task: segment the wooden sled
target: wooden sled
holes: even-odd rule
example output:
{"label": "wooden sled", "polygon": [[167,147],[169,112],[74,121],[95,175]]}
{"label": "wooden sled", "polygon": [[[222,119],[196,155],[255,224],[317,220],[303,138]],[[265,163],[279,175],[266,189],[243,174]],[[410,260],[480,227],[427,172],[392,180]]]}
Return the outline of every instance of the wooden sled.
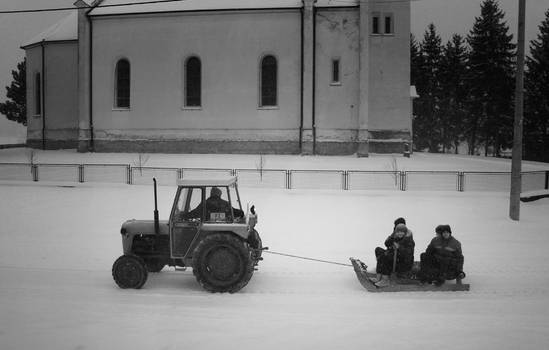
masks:
{"label": "wooden sled", "polygon": [[380,288],[375,286],[373,282],[368,279],[371,277],[376,277],[375,273],[367,272],[367,267],[361,260],[350,257],[350,260],[359,281],[364,288],[370,292],[410,292],[433,291],[439,292],[440,291],[469,291],[471,285],[461,283],[461,280],[458,280],[454,283],[448,281],[440,286],[425,283],[423,285],[419,280],[413,279],[405,279],[391,278],[389,286]]}

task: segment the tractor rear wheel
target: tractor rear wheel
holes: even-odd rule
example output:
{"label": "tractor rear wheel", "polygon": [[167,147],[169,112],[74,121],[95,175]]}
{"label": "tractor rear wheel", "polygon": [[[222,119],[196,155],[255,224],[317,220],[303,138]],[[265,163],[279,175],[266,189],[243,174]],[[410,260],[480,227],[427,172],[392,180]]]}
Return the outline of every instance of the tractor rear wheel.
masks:
{"label": "tractor rear wheel", "polygon": [[207,236],[198,244],[193,253],[193,273],[203,288],[211,292],[226,292],[233,293],[238,291],[247,285],[253,274],[253,261],[246,243],[240,239],[228,233],[218,233]]}
{"label": "tractor rear wheel", "polygon": [[123,255],[118,258],[113,265],[112,270],[112,275],[114,280],[119,287],[124,289],[129,288],[140,289],[146,282],[148,275],[146,265],[142,258],[134,255]]}

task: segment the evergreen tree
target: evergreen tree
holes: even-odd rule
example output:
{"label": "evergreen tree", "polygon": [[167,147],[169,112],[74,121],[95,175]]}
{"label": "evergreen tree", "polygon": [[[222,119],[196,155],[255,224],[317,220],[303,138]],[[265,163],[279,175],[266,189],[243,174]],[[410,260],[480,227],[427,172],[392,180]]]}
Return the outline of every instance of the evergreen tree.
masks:
{"label": "evergreen tree", "polygon": [[[415,38],[414,34],[410,34],[410,54],[411,60],[410,64],[411,68],[411,75],[410,80],[412,85],[416,87],[416,92],[419,91],[419,86],[421,83],[422,74],[421,76],[421,68],[423,65],[423,59],[421,53],[419,44]],[[412,99],[412,118],[414,118],[417,114],[418,107],[417,106],[418,102],[417,99]],[[414,149],[417,149],[415,142],[415,131],[412,126],[412,131],[413,145]],[[414,119],[412,119],[412,125],[416,124],[415,123]]]}
{"label": "evergreen tree", "polygon": [[525,87],[524,141],[525,151],[525,158],[534,160],[549,161],[549,9],[545,14],[545,19],[539,27],[539,33],[536,40],[532,40],[530,44],[530,56],[526,58]]}
{"label": "evergreen tree", "polygon": [[441,80],[441,88],[444,93],[441,100],[441,109],[442,119],[441,123],[443,136],[442,140],[443,152],[448,148],[453,146],[456,154],[458,153],[458,147],[463,138],[465,131],[463,127],[463,123],[467,115],[466,104],[467,94],[468,90],[465,84],[465,79],[467,72],[467,56],[468,54],[464,38],[458,34],[454,34],[443,49],[440,78]]}
{"label": "evergreen tree", "polygon": [[473,28],[467,37],[467,41],[470,47],[468,81],[470,94],[469,107],[468,129],[470,153],[474,152],[475,146],[480,142],[484,143],[486,156],[488,151],[488,147],[493,146],[495,156],[502,147],[509,147],[512,143],[513,110],[512,105],[514,90],[514,68],[515,46],[512,42],[512,35],[508,34],[509,29],[504,19],[504,14],[499,8],[498,3],[494,0],[485,0],[481,5],[481,16],[476,18]]}
{"label": "evergreen tree", "polygon": [[13,82],[12,80],[11,85],[6,87],[7,93],[6,95],[8,99],[4,103],[0,103],[0,113],[5,115],[8,119],[27,126],[26,103],[26,59],[25,59],[17,65],[17,71],[12,70]]}
{"label": "evergreen tree", "polygon": [[414,131],[414,143],[418,149],[422,149],[427,148],[429,152],[438,152],[442,137],[440,125],[441,116],[439,103],[442,93],[440,83],[440,67],[442,55],[441,38],[436,32],[435,26],[431,23],[425,32],[424,37],[420,45],[420,53],[421,55],[418,76],[416,82],[416,87],[419,97],[415,102],[416,116],[413,127]]}
{"label": "evergreen tree", "polygon": [[420,71],[422,64],[422,56],[420,50],[419,44],[415,38],[414,34],[410,34],[410,46],[411,68],[411,85],[417,85],[418,81],[421,77]]}

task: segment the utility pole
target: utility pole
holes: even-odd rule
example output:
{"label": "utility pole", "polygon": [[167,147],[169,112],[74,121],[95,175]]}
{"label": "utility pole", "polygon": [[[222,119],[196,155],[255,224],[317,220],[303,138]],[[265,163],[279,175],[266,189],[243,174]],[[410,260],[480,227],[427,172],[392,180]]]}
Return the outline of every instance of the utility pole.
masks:
{"label": "utility pole", "polygon": [[522,143],[523,125],[523,96],[524,84],[523,80],[524,70],[525,24],[525,0],[519,0],[518,23],[517,63],[515,97],[514,132],[512,154],[511,191],[510,189],[510,205],[509,214],[511,219],[517,221],[520,219],[520,204],[521,182]]}

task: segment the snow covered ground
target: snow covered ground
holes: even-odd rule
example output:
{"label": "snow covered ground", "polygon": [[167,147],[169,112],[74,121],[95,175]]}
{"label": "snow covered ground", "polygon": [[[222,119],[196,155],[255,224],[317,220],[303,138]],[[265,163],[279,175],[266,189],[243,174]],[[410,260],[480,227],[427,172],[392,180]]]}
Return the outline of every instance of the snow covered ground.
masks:
{"label": "snow covered ground", "polygon": [[8,145],[21,144],[25,144],[26,140],[26,138],[23,134],[23,136],[19,135],[20,136],[0,136],[0,145]]}
{"label": "snow covered ground", "polygon": [[[433,236],[436,224],[448,223],[463,246],[469,292],[369,293],[360,286],[351,267],[296,259],[267,253],[246,289],[231,295],[207,293],[201,289],[190,271],[175,271],[166,267],[160,274],[152,274],[142,290],[121,290],[113,282],[110,270],[113,262],[121,254],[120,223],[129,218],[153,218],[152,190],[150,186],[87,183],[79,184],[4,182],[0,185],[0,349],[208,349],[233,347],[240,349],[483,349],[544,349],[549,347],[549,279],[546,272],[547,250],[549,239],[545,218],[549,212],[549,198],[521,204],[521,221],[516,223],[508,218],[508,192],[275,190],[241,187],[242,200],[255,203],[259,214],[258,230],[264,242],[272,251],[346,263],[350,256],[358,257],[371,267],[374,263],[373,251],[390,233],[394,218],[403,215],[414,232],[417,258]],[[267,156],[267,165],[301,168],[336,167],[353,168],[385,167],[392,161],[390,156],[375,156],[368,158],[332,157]],[[396,158],[401,166],[426,170],[451,166],[460,171],[466,166],[489,170],[499,167],[509,169],[509,161],[461,157],[416,154],[409,159]],[[149,162],[156,164],[196,164],[224,167],[225,163],[254,164],[259,156],[151,155]],[[85,157],[118,162],[136,155],[79,154],[68,151],[38,153],[38,160],[47,162],[54,158],[68,163]],[[161,186],[158,193],[160,218],[166,220],[175,187]],[[23,155],[21,150],[2,150],[0,163]],[[526,166],[547,170],[547,164],[535,163]]]}

